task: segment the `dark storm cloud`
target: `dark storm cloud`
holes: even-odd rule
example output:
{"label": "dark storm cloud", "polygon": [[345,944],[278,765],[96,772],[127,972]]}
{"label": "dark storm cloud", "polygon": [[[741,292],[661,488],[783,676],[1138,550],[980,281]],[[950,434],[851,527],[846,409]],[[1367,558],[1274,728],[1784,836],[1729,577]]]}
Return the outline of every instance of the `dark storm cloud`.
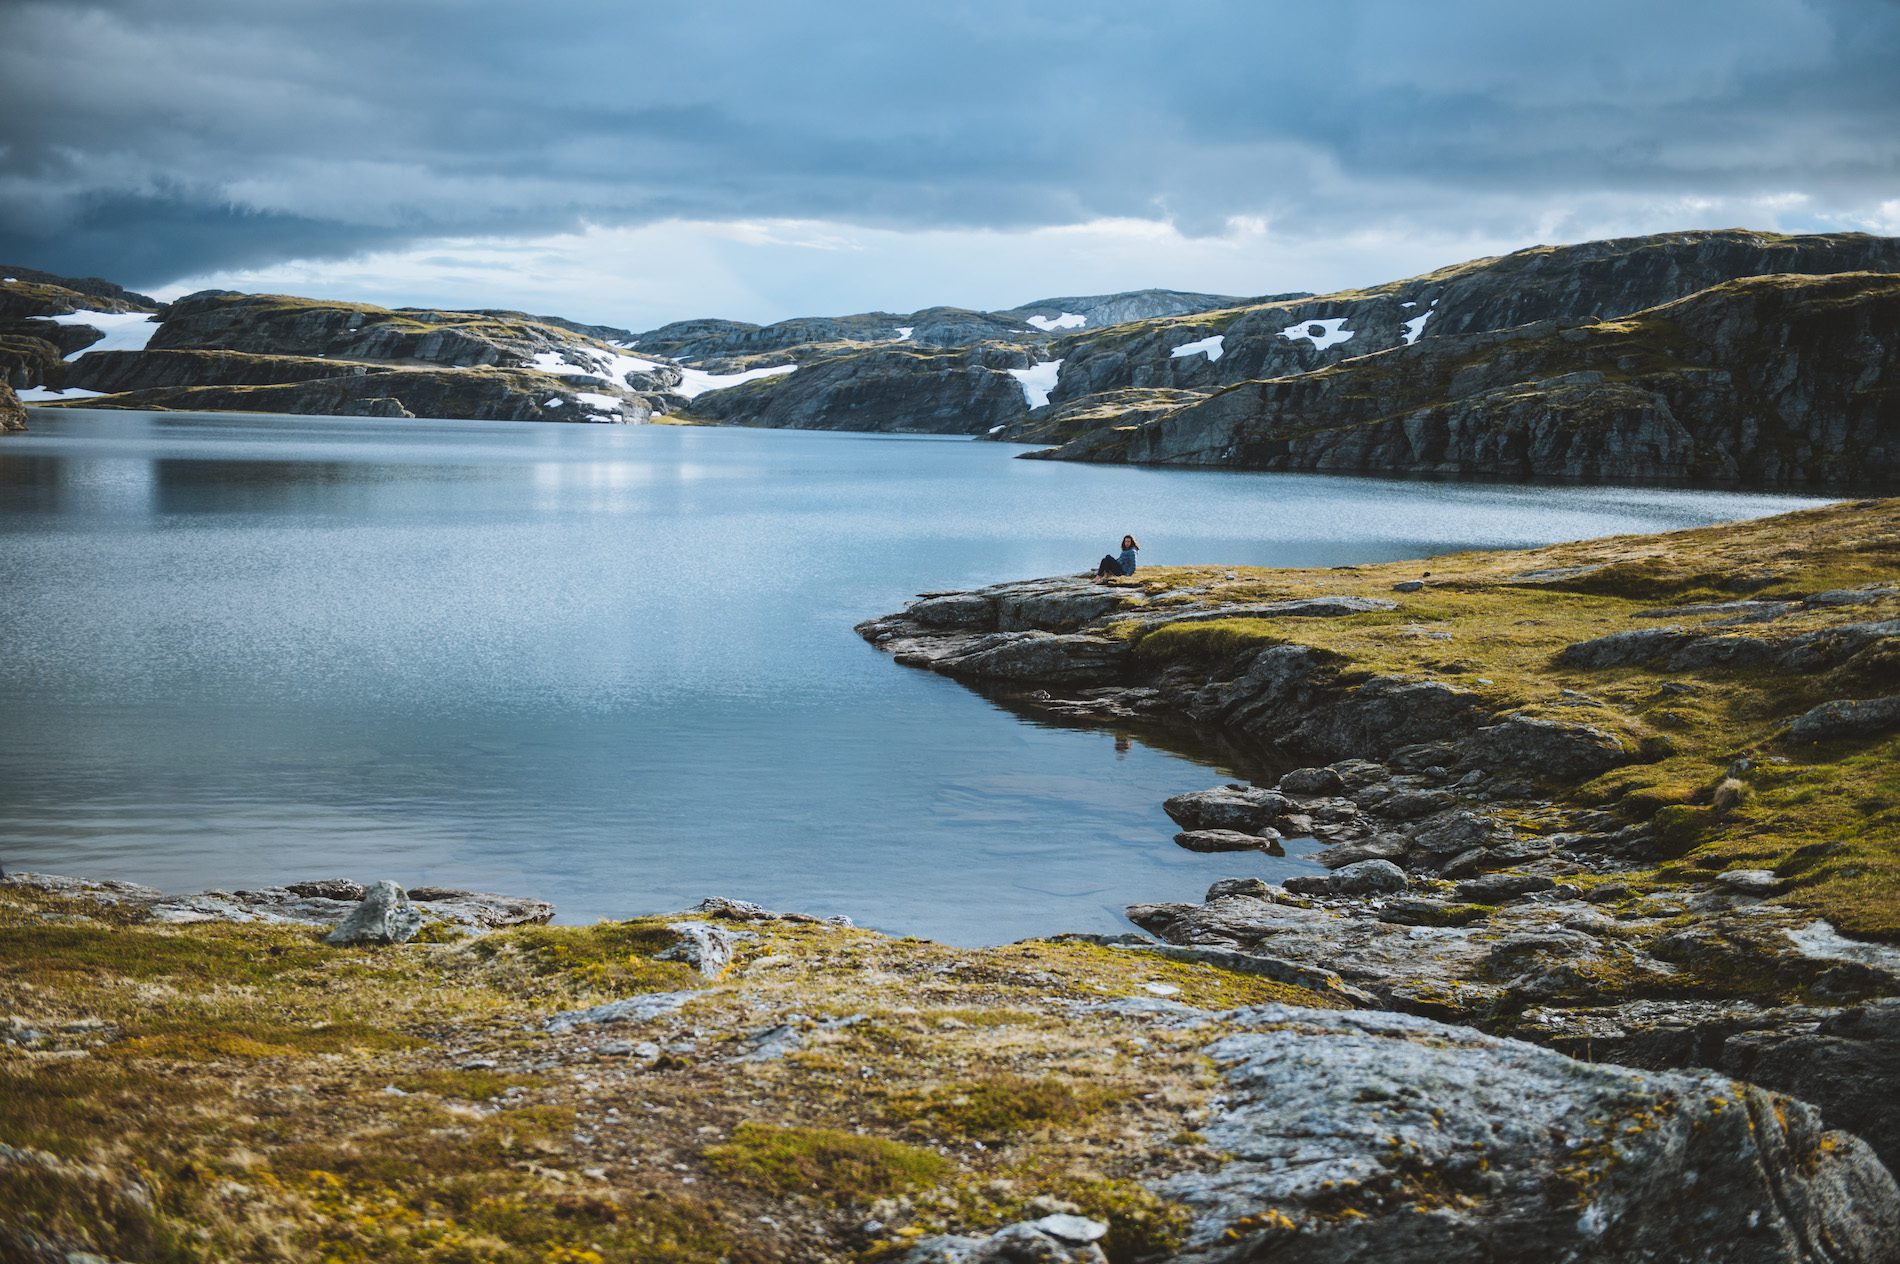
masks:
{"label": "dark storm cloud", "polygon": [[[1279,5],[1250,0],[1031,6],[1015,3],[726,3],[714,6],[358,0],[9,1],[0,12],[0,260],[109,274],[146,286],[215,268],[324,257],[439,236],[527,232],[662,219],[816,218],[892,228],[1041,226],[1114,216],[1169,217],[1188,232],[1216,231],[1233,215],[1295,226],[1407,221],[1438,227],[1583,195],[1662,199],[1808,194],[1818,214],[1900,198],[1899,8],[1885,4],[1742,0],[1702,3]],[[1488,192],[1506,199],[1510,211],[1481,208]]]}

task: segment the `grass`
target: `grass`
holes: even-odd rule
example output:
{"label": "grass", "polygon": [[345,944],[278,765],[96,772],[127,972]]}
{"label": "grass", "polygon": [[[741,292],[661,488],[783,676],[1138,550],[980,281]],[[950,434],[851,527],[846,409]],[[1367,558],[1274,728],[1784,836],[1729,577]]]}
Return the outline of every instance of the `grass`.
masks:
{"label": "grass", "polygon": [[[1767,623],[1720,627],[1711,615],[1637,617],[1654,608],[1900,583],[1900,500],[1839,505],[1750,522],[1661,535],[1618,537],[1521,552],[1458,554],[1421,561],[1324,570],[1144,570],[1138,582],[1158,605],[1183,588],[1211,590],[1194,598],[1248,603],[1331,593],[1389,597],[1401,603],[1395,610],[1334,619],[1233,619],[1120,628],[1149,661],[1222,664],[1271,644],[1296,643],[1323,652],[1343,682],[1382,674],[1431,679],[1468,692],[1489,714],[1521,714],[1588,724],[1617,736],[1640,759],[1582,785],[1557,788],[1567,797],[1655,823],[1677,857],[1648,876],[1664,884],[1695,880],[1706,871],[1742,865],[1787,870],[1792,885],[1779,899],[1827,917],[1848,934],[1900,939],[1900,738],[1889,735],[1803,750],[1786,738],[1790,720],[1823,700],[1891,693],[1900,677],[1900,651],[1878,645],[1828,672],[1773,672],[1714,667],[1681,672],[1649,666],[1591,669],[1562,666],[1555,657],[1568,644],[1637,627],[1707,625],[1711,635],[1787,637],[1841,623],[1900,618],[1900,595],[1865,604],[1804,610]],[[1730,813],[1711,810],[1712,792],[1737,759],[1750,760],[1745,800]],[[1423,590],[1399,595],[1392,585],[1430,573]],[[1796,860],[1817,843],[1839,846],[1819,859]]]}
{"label": "grass", "polygon": [[[463,1261],[809,1259],[833,1250],[871,1215],[891,1228],[866,1251],[896,1250],[924,1233],[987,1228],[1030,1214],[1037,1196],[1062,1198],[1111,1222],[1111,1256],[1128,1260],[1178,1230],[1182,1213],[1143,1190],[1141,1182],[1206,1160],[1205,1147],[1168,1143],[1193,1131],[1215,1082],[1200,1049],[1208,1033],[1159,1030],[1131,1017],[1074,1008],[1171,984],[1181,1000],[1222,1008],[1268,1000],[1326,1006],[1337,1001],[1270,981],[1083,943],[1047,942],[973,951],[819,925],[764,923],[718,981],[654,958],[675,940],[664,919],[516,929],[478,938],[373,949],[330,949],[309,929],[251,924],[152,925],[131,911],[0,885],[0,995],[15,1043],[0,1043],[0,1141],[45,1155],[31,1164],[0,1163],[0,1225],[125,1261]],[[544,1031],[547,1014],[655,988],[699,991],[688,1009],[636,1026]],[[801,1032],[800,1046],[773,1061],[745,1061],[749,1034],[784,1023]],[[651,1041],[660,1054],[605,1051]]]}
{"label": "grass", "polygon": [[857,1203],[934,1184],[946,1175],[952,1164],[935,1152],[900,1142],[831,1128],[784,1127],[757,1123],[740,1124],[727,1143],[708,1147],[702,1154],[713,1168],[741,1182],[778,1195],[812,1195],[835,1202]]}

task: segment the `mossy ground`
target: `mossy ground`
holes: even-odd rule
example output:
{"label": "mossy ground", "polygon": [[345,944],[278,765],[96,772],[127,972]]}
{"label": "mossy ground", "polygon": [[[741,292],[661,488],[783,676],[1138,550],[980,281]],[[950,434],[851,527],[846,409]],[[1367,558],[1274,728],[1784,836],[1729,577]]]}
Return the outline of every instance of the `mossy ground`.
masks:
{"label": "mossy ground", "polygon": [[[1790,880],[1780,901],[1819,913],[1850,934],[1900,939],[1900,734],[1803,746],[1788,739],[1788,722],[1822,701],[1900,693],[1900,656],[1878,646],[1827,672],[1804,673],[1728,668],[1669,671],[1654,667],[1574,668],[1555,661],[1563,646],[1615,632],[1657,626],[1704,627],[1713,635],[1785,637],[1843,623],[1900,619],[1900,593],[1861,604],[1800,610],[1768,622],[1723,626],[1715,613],[1637,617],[1658,608],[1900,584],[1900,499],[1846,504],[1755,521],[1667,534],[1608,538],[1527,551],[1459,554],[1415,562],[1310,570],[1172,568],[1142,571],[1138,581],[1156,602],[1261,601],[1329,593],[1395,598],[1396,610],[1332,619],[1239,619],[1123,628],[1149,658],[1219,660],[1271,642],[1300,643],[1334,654],[1343,678],[1388,674],[1434,679],[1471,692],[1490,710],[1587,723],[1615,735],[1638,760],[1580,786],[1554,788],[1566,798],[1656,822],[1662,843],[1680,852],[1640,878],[1638,889],[1706,880],[1707,873],[1740,866],[1775,869]],[[1746,798],[1726,814],[1710,806],[1711,795],[1734,760],[1750,759]],[[1395,582],[1423,579],[1421,591],[1394,593]]]}
{"label": "mossy ground", "polygon": [[[537,929],[370,951],[329,949],[306,927],[141,924],[127,911],[0,886],[0,992],[12,1023],[0,1048],[0,1141],[33,1155],[0,1162],[0,1233],[23,1230],[124,1260],[755,1261],[874,1258],[925,1232],[996,1225],[1055,1200],[1110,1219],[1114,1257],[1127,1260],[1180,1232],[1183,1217],[1136,1182],[1218,1159],[1196,1135],[1215,1076],[1199,1050],[1208,1038],[1085,1007],[1174,988],[1175,999],[1216,1009],[1269,1000],[1325,1005],[1324,997],[1260,979],[1083,943],[1047,942],[973,951],[812,924],[762,923],[719,981],[654,957],[676,938],[656,919]],[[647,1023],[544,1031],[547,1014],[642,992],[696,990],[683,1009]],[[760,1034],[782,1024],[800,1033],[796,1049],[756,1059]]]}

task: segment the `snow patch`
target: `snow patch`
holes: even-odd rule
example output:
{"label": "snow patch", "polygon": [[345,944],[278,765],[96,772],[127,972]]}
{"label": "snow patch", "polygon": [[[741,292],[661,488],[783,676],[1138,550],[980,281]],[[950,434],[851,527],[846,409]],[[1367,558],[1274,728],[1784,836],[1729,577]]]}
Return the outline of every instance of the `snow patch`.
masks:
{"label": "snow patch", "polygon": [[1062,312],[1057,318],[1051,318],[1040,315],[1032,315],[1027,318],[1026,323],[1044,332],[1053,332],[1058,330],[1080,328],[1087,324],[1087,317],[1081,314]]}
{"label": "snow patch", "polygon": [[1403,323],[1405,345],[1410,345],[1416,342],[1421,333],[1423,328],[1433,313],[1429,310]]}
{"label": "snow patch", "polygon": [[16,390],[17,397],[24,402],[42,402],[54,400],[69,400],[99,397],[107,393],[74,387],[57,390],[41,386]]}
{"label": "snow patch", "polygon": [[148,312],[132,312],[118,313],[82,310],[64,314],[36,317],[64,325],[88,326],[100,330],[104,336],[101,340],[65,357],[68,362],[93,351],[144,351],[159,325],[155,317]]}
{"label": "snow patch", "polygon": [[1214,335],[1209,337],[1177,347],[1171,351],[1171,358],[1183,358],[1196,354],[1204,354],[1209,363],[1218,361],[1224,353],[1224,335]]}
{"label": "snow patch", "polygon": [[542,403],[544,408],[558,408],[563,406],[565,401],[558,397],[552,397]]}
{"label": "snow patch", "polygon": [[1412,301],[1407,301],[1400,304],[1401,308],[1409,309],[1415,307],[1416,303]]}
{"label": "snow patch", "polygon": [[658,362],[646,358],[613,353],[581,346],[569,346],[560,351],[541,352],[532,357],[532,367],[551,375],[599,378],[625,386],[625,376],[632,372],[649,373],[662,367]]}
{"label": "snow patch", "polygon": [[1317,350],[1348,342],[1354,335],[1354,331],[1343,330],[1342,326],[1348,318],[1340,317],[1321,320],[1302,321],[1287,327],[1281,332],[1281,336],[1291,341],[1307,338]]}
{"label": "snow patch", "polygon": [[797,365],[790,364],[726,374],[716,374],[682,366],[683,380],[673,391],[689,400],[708,391],[722,389],[753,380],[793,373]]}
{"label": "snow patch", "polygon": [[1009,375],[1017,379],[1023,391],[1026,402],[1031,409],[1047,406],[1049,402],[1049,395],[1058,382],[1062,359],[1057,359],[1025,368],[1005,370]]}
{"label": "snow patch", "polygon": [[905,341],[911,339],[914,332],[915,327],[896,327],[895,333],[896,333],[895,341]]}

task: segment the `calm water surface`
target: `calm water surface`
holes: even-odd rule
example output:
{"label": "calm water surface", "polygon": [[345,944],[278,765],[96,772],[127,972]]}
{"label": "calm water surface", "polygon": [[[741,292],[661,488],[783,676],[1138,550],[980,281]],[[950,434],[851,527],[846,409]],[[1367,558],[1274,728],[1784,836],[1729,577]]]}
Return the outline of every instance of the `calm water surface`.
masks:
{"label": "calm water surface", "polygon": [[1031,725],[942,678],[898,667],[850,631],[918,591],[1084,569],[1130,530],[1150,563],[1333,565],[1702,524],[1818,503],[1786,497],[1642,490],[1416,484],[1310,476],[1150,470],[1013,461],[1017,448],[951,439],[705,429],[35,411],[30,435],[0,440],[0,853],[6,866],[138,880],[173,889],[259,885],[330,874],[476,887],[552,898],[565,921],[669,910],[717,893],[962,943],[995,942],[1062,929],[1125,930],[1124,903],[1195,897],[1216,877],[1284,873],[1309,861],[1187,854],[1172,846],[1162,798],[1217,782],[1223,772],[1102,732]]}

